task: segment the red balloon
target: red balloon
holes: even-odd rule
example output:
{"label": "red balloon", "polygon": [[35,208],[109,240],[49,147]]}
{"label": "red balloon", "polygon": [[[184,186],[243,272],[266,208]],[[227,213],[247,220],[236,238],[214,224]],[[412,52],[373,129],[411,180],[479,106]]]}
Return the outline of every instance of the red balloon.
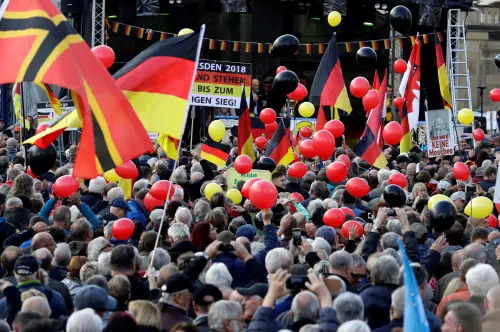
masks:
{"label": "red balloon", "polygon": [[293,164],[300,161],[300,156],[296,153],[294,151],[294,160],[290,163]]}
{"label": "red balloon", "polygon": [[234,163],[234,167],[236,171],[240,174],[245,174],[249,173],[252,169],[253,164],[251,159],[249,156],[245,155],[240,155],[235,159]]}
{"label": "red balloon", "polygon": [[249,198],[252,204],[258,209],[264,210],[265,209],[269,209],[273,207],[277,201],[278,193],[276,188],[272,182],[265,180],[259,180],[252,185],[249,192]]}
{"label": "red balloon", "polygon": [[486,220],[491,228],[496,228],[498,225],[498,221],[497,217],[496,217],[492,214],[490,214],[486,219]]}
{"label": "red balloon", "polygon": [[306,126],[307,127],[302,127],[299,131],[300,135],[305,138],[310,138],[308,137],[312,136],[313,132],[311,128]]}
{"label": "red balloon", "polygon": [[453,167],[452,171],[457,180],[461,180],[463,181],[467,180],[470,176],[470,171],[468,167],[465,163],[460,162],[456,162]]}
{"label": "red balloon", "polygon": [[317,155],[313,145],[313,141],[309,139],[307,140],[303,140],[299,145],[299,150],[300,154],[306,158],[310,159],[315,157]]}
{"label": "red balloon", "polygon": [[494,102],[500,102],[500,89],[498,88],[496,88],[490,91],[490,99]]}
{"label": "red balloon", "polygon": [[308,167],[303,163],[301,162],[297,162],[295,163],[289,167],[288,172],[288,176],[298,179],[302,178],[307,172],[308,171]]}
{"label": "red balloon", "polygon": [[369,111],[375,108],[376,108],[380,101],[380,97],[378,92],[376,90],[372,89],[363,97],[362,101],[365,111]]}
{"label": "red balloon", "polygon": [[312,140],[314,149],[316,153],[322,160],[326,160],[330,159],[332,155],[335,150],[335,140],[332,134],[327,130],[320,130],[315,133]]}
{"label": "red balloon", "polygon": [[389,145],[395,145],[399,144],[403,136],[403,130],[400,124],[396,121],[391,121],[384,127],[382,136],[383,136],[384,141]]}
{"label": "red balloon", "polygon": [[273,109],[269,108],[266,108],[262,110],[259,116],[260,120],[265,124],[269,124],[275,121],[276,119],[276,113]]}
{"label": "red balloon", "polygon": [[363,98],[368,92],[370,88],[370,85],[367,79],[364,77],[359,76],[353,79],[350,84],[350,91],[353,96],[359,98]]}
{"label": "red balloon", "polygon": [[31,169],[31,167],[28,167],[27,170],[27,174],[29,175],[33,178],[39,178],[39,176],[34,174]]}
{"label": "red balloon", "polygon": [[407,64],[404,60],[400,59],[397,59],[394,64],[394,68],[395,72],[401,74],[405,72],[407,68]]}
{"label": "red balloon", "polygon": [[344,124],[339,120],[330,120],[325,124],[323,129],[328,130],[334,137],[335,138],[339,138],[344,134],[345,128]]}
{"label": "red balloon", "polygon": [[256,143],[255,144],[260,150],[264,150],[266,148],[268,141],[265,137],[261,136],[257,137],[254,142]]}
{"label": "red balloon", "polygon": [[138,171],[136,165],[130,160],[115,168],[115,171],[118,176],[124,179],[135,179],[138,175]]}
{"label": "red balloon", "polygon": [[334,228],[338,228],[342,226],[345,221],[345,216],[342,210],[341,210],[337,208],[333,208],[326,211],[323,216],[323,221],[326,225]]}
{"label": "red balloon", "polygon": [[278,127],[278,125],[275,121],[265,125],[265,135],[267,139],[271,139],[274,133]]}
{"label": "red balloon", "polygon": [[115,60],[115,54],[113,50],[113,49],[106,45],[101,45],[95,47],[91,50],[95,57],[103,64],[106,69],[109,69],[113,64]]}
{"label": "red balloon", "polygon": [[349,228],[353,225],[355,226],[357,230],[358,236],[359,238],[363,233],[363,229],[362,225],[358,222],[353,220],[349,220],[343,224],[341,229],[343,237],[347,239],[349,238]]}
{"label": "red balloon", "polygon": [[339,161],[340,161],[345,164],[345,165],[349,170],[351,163],[351,162],[348,156],[344,154],[343,155],[339,155],[336,160]]}
{"label": "red balloon", "polygon": [[36,134],[37,134],[42,132],[49,127],[49,123],[43,123],[39,125],[36,129]]}
{"label": "red balloon", "polygon": [[290,197],[295,199],[299,202],[301,202],[305,199],[304,198],[300,193],[296,192],[295,192],[291,194]]}
{"label": "red balloon", "polygon": [[390,184],[394,184],[397,185],[403,189],[407,186],[407,181],[406,176],[400,173],[395,173],[390,175],[388,182],[389,186]]}
{"label": "red balloon", "polygon": [[356,178],[352,178],[346,182],[346,189],[348,193],[355,197],[363,197],[367,195],[369,193],[370,189],[368,184],[364,179],[357,177]]}
{"label": "red balloon", "polygon": [[480,128],[476,128],[473,133],[473,137],[475,140],[476,141],[482,141],[485,137],[484,131]]}
{"label": "red balloon", "polygon": [[54,194],[59,198],[65,198],[69,197],[77,191],[79,187],[79,183],[78,180],[70,175],[64,175],[57,179],[54,184],[53,187]]}
{"label": "red balloon", "polygon": [[284,66],[279,66],[276,71],[276,74],[278,74],[283,71],[287,70],[288,69]]}
{"label": "red balloon", "polygon": [[337,183],[342,182],[346,178],[348,173],[348,169],[344,163],[340,161],[336,161],[332,163],[326,168],[326,175],[329,181],[333,183]]}
{"label": "red balloon", "polygon": [[292,92],[287,95],[290,100],[299,101],[303,100],[308,94],[307,88],[303,85],[304,84],[299,83],[296,89]]}
{"label": "red balloon", "polygon": [[346,207],[340,207],[340,209],[344,214],[345,215],[349,215],[355,218],[356,216],[354,212],[350,208]]}
{"label": "red balloon", "polygon": [[113,237],[117,239],[118,240],[126,240],[130,238],[134,231],[134,222],[131,220],[127,218],[124,218],[117,220],[113,223],[112,227],[112,231]]}
{"label": "red balloon", "polygon": [[250,190],[253,184],[256,182],[263,179],[260,178],[251,178],[245,182],[241,190],[242,196],[248,199],[249,197]]}
{"label": "red balloon", "polygon": [[167,180],[161,180],[159,181],[158,181],[153,184],[149,193],[153,197],[158,200],[164,201],[168,198],[169,199],[173,196],[175,192],[175,188],[171,186],[171,183]]}
{"label": "red balloon", "polygon": [[393,102],[394,106],[396,106],[398,108],[402,108],[404,105],[404,98],[402,97],[396,97]]}
{"label": "red balloon", "polygon": [[152,211],[157,208],[159,208],[163,209],[164,207],[165,202],[162,200],[157,199],[153,197],[149,192],[145,197],[144,200],[144,204],[147,210],[151,212]]}

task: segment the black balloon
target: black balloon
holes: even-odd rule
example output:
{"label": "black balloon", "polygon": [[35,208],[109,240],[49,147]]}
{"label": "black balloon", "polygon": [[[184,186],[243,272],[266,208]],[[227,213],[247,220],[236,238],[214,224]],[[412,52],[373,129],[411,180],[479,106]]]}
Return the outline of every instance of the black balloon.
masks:
{"label": "black balloon", "polygon": [[397,207],[401,207],[405,205],[407,201],[407,196],[405,192],[402,188],[397,185],[393,184],[392,184],[385,187],[383,194],[384,201],[388,203],[390,206],[395,208]]}
{"label": "black balloon", "polygon": [[377,54],[372,48],[368,47],[362,47],[357,51],[356,56],[356,60],[359,65],[365,67],[370,67],[376,64],[377,60]]}
{"label": "black balloon", "polygon": [[259,160],[258,165],[259,169],[264,170],[266,170],[272,172],[274,171],[276,167],[276,163],[275,162],[272,158],[268,157],[264,157]]}
{"label": "black balloon", "polygon": [[294,36],[289,34],[285,34],[277,38],[274,42],[271,51],[271,55],[279,57],[286,57],[293,56],[298,51],[299,45],[299,40]]}
{"label": "black balloon", "polygon": [[294,72],[289,70],[285,70],[276,75],[273,81],[273,90],[277,93],[282,95],[286,95],[292,92],[297,88],[298,84],[298,77]]}
{"label": "black balloon", "polygon": [[399,6],[394,7],[390,12],[389,18],[391,27],[398,32],[403,34],[407,32],[410,28],[412,23],[412,15],[410,11],[407,7],[401,5],[397,5]]}
{"label": "black balloon", "polygon": [[29,148],[27,155],[27,162],[30,167],[33,174],[37,175],[41,175],[45,173],[53,167],[56,161],[57,153],[56,147],[52,144],[45,149],[41,149],[34,145]]}
{"label": "black balloon", "polygon": [[457,212],[456,211],[455,205],[447,200],[441,200],[434,204],[430,212],[430,220],[432,228],[437,232],[440,233],[445,231],[452,227],[455,222]]}
{"label": "black balloon", "polygon": [[495,58],[495,63],[498,69],[499,67],[500,69],[500,54],[497,54]]}

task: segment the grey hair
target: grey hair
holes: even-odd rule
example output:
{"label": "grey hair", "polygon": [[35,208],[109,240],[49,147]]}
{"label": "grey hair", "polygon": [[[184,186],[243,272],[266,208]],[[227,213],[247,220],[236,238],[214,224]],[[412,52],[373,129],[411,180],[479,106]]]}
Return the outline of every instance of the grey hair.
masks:
{"label": "grey hair", "polygon": [[112,227],[114,223],[114,221],[110,221],[104,228],[103,233],[105,237],[108,237],[112,235]]}
{"label": "grey hair", "polygon": [[184,207],[179,207],[175,213],[174,219],[176,223],[182,223],[190,227],[192,220],[192,215],[190,210]]}
{"label": "grey hair", "polygon": [[311,201],[310,202],[307,208],[307,210],[311,216],[320,208],[324,208],[324,205],[322,200],[318,198]]}
{"label": "grey hair", "polygon": [[206,273],[205,278],[205,283],[214,285],[218,287],[222,286],[231,287],[232,281],[233,283],[233,278],[225,264],[221,263],[213,263]]}
{"label": "grey hair", "polygon": [[322,197],[325,193],[325,188],[327,188],[325,183],[321,181],[314,181],[311,185],[310,192],[312,193],[317,197]]}
{"label": "grey hair", "polygon": [[325,260],[321,260],[314,265],[313,269],[313,273],[319,276],[320,275],[329,273],[331,265],[330,265],[329,261]]}
{"label": "grey hair", "polygon": [[82,266],[80,270],[80,279],[82,283],[83,283],[92,276],[98,274],[99,274],[98,262],[91,262],[89,261]]}
{"label": "grey hair", "polygon": [[352,268],[359,267],[365,267],[366,269],[366,263],[364,259],[360,256],[353,253],[351,256],[353,260]]}
{"label": "grey hair", "polygon": [[334,200],[330,198],[326,198],[328,199],[323,200],[323,202],[325,210],[328,210],[334,208],[338,208],[338,203]]}
{"label": "grey hair", "polygon": [[200,200],[194,205],[193,210],[195,217],[199,220],[204,219],[207,213],[211,211],[211,207],[209,203],[204,200]]}
{"label": "grey hair", "polygon": [[391,306],[393,310],[393,314],[394,318],[402,318],[404,314],[405,300],[405,287],[401,286],[394,291],[391,296]]}
{"label": "grey hair", "polygon": [[101,318],[96,314],[94,310],[90,308],[87,308],[82,310],[76,311],[68,318],[66,328],[66,332],[101,332],[103,329],[103,323]]}
{"label": "grey hair", "polygon": [[6,209],[17,208],[22,208],[23,206],[22,200],[17,197],[10,197],[6,202],[5,207]]}
{"label": "grey hair", "polygon": [[369,326],[364,322],[360,320],[352,320],[354,321],[349,321],[344,323],[338,328],[337,332],[371,332],[371,330]]}
{"label": "grey hair", "polygon": [[233,320],[240,319],[243,315],[241,304],[235,301],[221,300],[211,304],[208,315],[208,325],[210,329],[218,332],[222,332],[224,329],[224,322],[228,320]]}
{"label": "grey hair", "polygon": [[265,245],[263,243],[257,242],[253,242],[250,244],[251,248],[251,254],[254,255],[258,253],[259,252],[264,249]]}
{"label": "grey hair", "polygon": [[105,179],[103,177],[99,176],[95,178],[90,180],[88,190],[89,188],[89,192],[94,193],[102,194],[104,186],[106,183]]}
{"label": "grey hair", "polygon": [[292,303],[290,310],[293,316],[294,323],[295,322],[306,319],[316,321],[318,317],[320,309],[320,303],[316,295],[309,291],[303,291],[294,296]]}
{"label": "grey hair", "polygon": [[330,256],[331,252],[331,245],[325,239],[320,237],[316,237],[312,243],[312,247],[315,252],[319,251],[323,251],[328,256]]}
{"label": "grey hair", "polygon": [[396,251],[396,250],[392,248],[388,248],[383,251],[381,255],[386,255],[390,256],[394,258],[400,267],[402,264],[402,258],[399,251]]}
{"label": "grey hair", "polygon": [[287,250],[283,248],[274,248],[268,252],[265,258],[265,266],[268,274],[274,274],[278,269],[282,268],[289,269],[293,264],[293,257],[291,253]]}
{"label": "grey hair", "polygon": [[204,172],[203,168],[199,162],[193,162],[192,167],[191,165],[190,172],[191,174],[197,172],[204,173]]}
{"label": "grey hair", "polygon": [[[97,237],[89,242],[87,249],[87,256],[89,261],[98,261],[99,255],[103,249],[104,248],[110,245],[109,241],[103,237]],[[112,226],[113,225],[111,225],[110,230]]]}
{"label": "grey hair", "polygon": [[309,183],[313,183],[316,179],[316,174],[314,172],[310,171],[307,171],[303,178],[303,181]]}
{"label": "grey hair", "polygon": [[111,277],[112,273],[110,262],[111,260],[111,253],[110,251],[108,252],[104,252],[100,254],[97,261],[98,265],[99,274],[103,274],[102,275]]}
{"label": "grey hair", "polygon": [[189,229],[187,225],[183,223],[173,223],[168,229],[168,236],[172,238],[174,241],[178,241],[183,239],[185,238],[189,238],[190,234]]}
{"label": "grey hair", "polygon": [[391,174],[392,173],[388,170],[386,169],[382,169],[378,171],[377,176],[378,183],[381,185],[384,181],[388,181]]}
{"label": "grey hair", "polygon": [[124,193],[121,187],[114,187],[108,191],[107,198],[110,205],[114,200],[119,199],[119,198],[124,199]]}
{"label": "grey hair", "polygon": [[344,189],[340,189],[336,191],[335,191],[332,197],[333,200],[337,201],[341,201],[343,196]]}
{"label": "grey hair", "polygon": [[150,220],[154,222],[161,222],[161,220],[164,214],[164,210],[160,209],[156,209],[152,211],[150,215]]}
{"label": "grey hair", "polygon": [[377,258],[376,258],[371,269],[371,277],[374,285],[387,284],[393,284],[397,285],[399,280],[399,265],[394,257],[387,255],[383,255]]}
{"label": "grey hair", "polygon": [[52,262],[53,266],[60,267],[68,267],[69,263],[71,259],[71,252],[67,243],[58,243],[54,252],[54,256]]}
{"label": "grey hair", "polygon": [[149,264],[150,264],[154,254],[154,259],[152,263],[152,265],[155,269],[155,270],[159,271],[162,267],[171,263],[171,257],[169,253],[164,249],[159,247],[154,250],[150,252],[148,259]]}
{"label": "grey hair", "polygon": [[187,174],[184,166],[180,166],[173,171],[172,176],[173,182],[177,184],[182,184],[186,182],[187,182]]}
{"label": "grey hair", "polygon": [[464,250],[462,261],[464,261],[467,259],[472,258],[476,260],[480,263],[485,263],[486,257],[486,252],[485,248],[481,245],[476,243],[472,243],[465,247]]}
{"label": "grey hair", "polygon": [[392,248],[396,250],[399,248],[398,243],[399,242],[397,242],[400,237],[395,233],[393,232],[388,232],[383,235],[381,239],[381,245],[382,249]]}
{"label": "grey hair", "polygon": [[395,219],[389,219],[386,225],[387,230],[390,232],[396,233],[397,235],[402,236],[402,226],[399,220]]}
{"label": "grey hair", "polygon": [[470,292],[471,296],[478,296],[485,297],[490,289],[499,283],[499,278],[497,274],[492,266],[488,264],[481,264],[481,263],[469,269],[466,275],[466,283]]}
{"label": "grey hair", "polygon": [[134,183],[133,188],[133,192],[135,196],[139,191],[143,189],[148,188],[149,183],[148,180],[144,179],[141,179]]}
{"label": "grey hair", "polygon": [[21,174],[21,171],[15,168],[11,168],[7,170],[7,180],[11,180],[12,181],[18,176]]}
{"label": "grey hair", "polygon": [[46,298],[41,296],[34,296],[27,299],[22,303],[21,312],[31,311],[36,312],[42,315],[45,319],[49,318],[52,312],[52,311],[48,302]]}
{"label": "grey hair", "polygon": [[333,307],[336,311],[338,320],[341,324],[348,321],[357,320],[364,320],[364,304],[362,299],[359,295],[350,292],[346,292],[337,296],[333,303]]}
{"label": "grey hair", "polygon": [[[318,332],[320,331],[319,326],[319,324],[307,324],[303,326],[299,329],[299,332]],[[280,330],[283,331],[289,331],[287,330]]]}
{"label": "grey hair", "polygon": [[331,254],[329,258],[329,261],[332,267],[332,269],[337,270],[344,270],[352,267],[353,260],[351,254],[344,250],[340,250]]}

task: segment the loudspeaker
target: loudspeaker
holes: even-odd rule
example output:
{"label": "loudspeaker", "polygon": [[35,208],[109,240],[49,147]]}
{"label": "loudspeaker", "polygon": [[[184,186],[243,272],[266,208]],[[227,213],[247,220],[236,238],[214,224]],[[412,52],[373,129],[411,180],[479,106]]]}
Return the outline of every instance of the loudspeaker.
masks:
{"label": "loudspeaker", "polygon": [[61,0],[60,3],[60,8],[62,13],[64,13],[81,14],[83,11],[83,1],[81,0]]}

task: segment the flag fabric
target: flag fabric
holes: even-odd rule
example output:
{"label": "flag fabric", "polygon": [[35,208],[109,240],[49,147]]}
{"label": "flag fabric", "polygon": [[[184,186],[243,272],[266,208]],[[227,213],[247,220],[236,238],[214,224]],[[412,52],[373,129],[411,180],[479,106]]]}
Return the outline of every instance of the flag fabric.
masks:
{"label": "flag fabric", "polygon": [[403,76],[399,90],[401,96],[404,96],[405,102],[401,110],[400,115],[402,119],[403,137],[400,144],[400,153],[408,153],[412,146],[411,130],[417,128],[419,115],[420,103],[420,48],[421,44],[417,39],[412,48],[406,71]]}
{"label": "flag fabric", "polygon": [[374,78],[373,80],[372,89],[379,91],[380,87],[381,86],[379,77],[378,72],[378,70],[375,70]]}
{"label": "flag fabric", "polygon": [[175,139],[180,139],[184,129],[188,111],[188,101],[196,71],[196,66],[200,43],[202,39],[201,30],[193,33],[160,41],[152,45],[129,62],[113,76],[118,84],[129,100],[140,120],[148,132],[163,133]]}
{"label": "flag fabric", "polygon": [[448,77],[445,63],[442,51],[441,44],[437,36],[435,36],[435,40],[436,56],[437,63],[438,77],[441,95],[443,99],[443,103],[445,108],[451,109],[452,101],[450,90],[450,83]]}
{"label": "flag fabric", "polygon": [[282,119],[278,122],[278,126],[271,139],[268,143],[265,153],[266,156],[269,157],[275,161],[276,165],[281,165],[288,166],[294,159],[293,151],[290,140],[290,119]]}
{"label": "flag fabric", "polygon": [[349,52],[353,52],[352,51],[351,43],[347,42],[348,43],[345,43],[346,52],[351,53]]}
{"label": "flag fabric", "polygon": [[382,118],[382,110],[385,104],[385,97],[387,89],[387,71],[386,69],[383,81],[381,85],[379,94],[380,96],[380,100],[376,108],[374,108],[371,112],[366,124],[365,130],[355,148],[355,153],[368,163],[380,169],[387,166],[387,161],[379,144],[381,134]]}
{"label": "flag fabric", "polygon": [[23,125],[23,119],[22,112],[21,107],[22,109],[21,89],[21,87],[20,89],[21,83],[15,83],[13,89],[13,103],[15,114],[16,120],[22,127]]}
{"label": "flag fabric", "polygon": [[315,106],[319,106],[318,117],[317,116],[316,130],[321,130],[326,122],[326,117],[323,111],[325,106],[330,106],[338,108],[350,114],[352,109],[342,73],[341,65],[338,56],[338,52],[336,40],[336,35],[334,34],[321,61],[315,76],[313,82],[310,92],[310,100]]}
{"label": "flag fabric", "polygon": [[387,39],[385,39],[384,42],[384,47],[385,49],[389,49],[391,46],[391,40]]}
{"label": "flag fabric", "polygon": [[213,141],[209,138],[201,147],[200,152],[200,157],[203,159],[208,161],[221,168],[225,166],[230,152],[231,147],[222,143]]}
{"label": "flag fabric", "polygon": [[253,145],[253,138],[251,128],[251,123],[248,105],[247,104],[244,85],[243,85],[240,107],[238,114],[239,117],[238,122],[238,155],[246,155],[250,157],[253,163],[256,158]]}
{"label": "flag fabric", "polygon": [[167,158],[174,160],[176,160],[178,154],[179,140],[172,137],[164,133],[160,133],[158,137],[157,142],[165,153],[166,153]]}
{"label": "flag fabric", "polygon": [[263,53],[264,51],[264,44],[262,43],[258,43],[258,53]]}
{"label": "flag fabric", "polygon": [[36,83],[36,85],[40,87],[44,92],[49,99],[50,102],[54,110],[54,111],[58,116],[61,115],[62,111],[61,105],[59,100],[55,95],[52,89],[48,84],[44,84]]}
{"label": "flag fabric", "polygon": [[133,197],[132,196],[133,184],[133,180],[131,179],[126,179],[120,178],[118,182],[118,185],[122,190],[124,194],[124,200],[128,200]]}
{"label": "flag fabric", "polygon": [[71,25],[50,0],[8,0],[3,2],[0,12],[0,84],[25,81],[30,82],[52,84],[67,88],[72,91],[73,98],[83,122],[83,128],[75,163],[73,175],[80,178],[94,178],[98,175],[140,155],[153,150],[149,137],[130,104],[107,71],[93,54],[81,36],[76,33]]}
{"label": "flag fabric", "polygon": [[423,303],[415,276],[402,241],[397,239],[400,253],[401,253],[403,265],[403,284],[405,289],[404,314],[403,330],[406,332],[429,332],[430,329]]}

